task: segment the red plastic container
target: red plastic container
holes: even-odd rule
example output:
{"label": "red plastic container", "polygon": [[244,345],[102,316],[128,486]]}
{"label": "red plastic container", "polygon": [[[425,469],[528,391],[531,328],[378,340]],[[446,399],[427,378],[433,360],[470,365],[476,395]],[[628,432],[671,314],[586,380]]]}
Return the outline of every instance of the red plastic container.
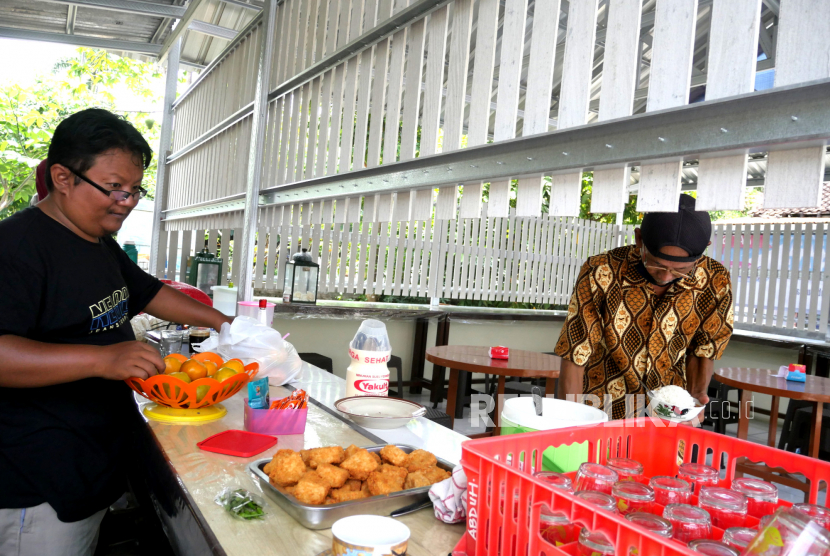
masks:
{"label": "red plastic container", "polygon": [[197,443],[197,447],[203,450],[208,451],[245,458],[252,457],[260,453],[277,444],[278,439],[273,436],[237,430],[227,430],[211,436]]}
{"label": "red plastic container", "polygon": [[[702,462],[710,451],[715,462],[726,461],[726,475],[717,485],[729,489],[736,472],[736,457],[745,457],[752,462],[764,462],[793,474],[802,473],[809,481],[808,502],[815,503],[821,481],[830,484],[830,463],[684,425],[677,425],[657,419],[642,418],[601,424],[472,440],[462,444],[462,463],[468,479],[468,511],[467,530],[455,550],[454,555],[480,556],[573,555],[578,554],[575,542],[555,547],[542,539],[537,526],[527,527],[527,523],[538,524],[542,505],[546,504],[552,511],[561,512],[573,523],[604,534],[615,545],[617,556],[627,556],[633,548],[643,556],[695,556],[692,551],[674,541],[660,537],[628,521],[621,515],[608,512],[533,477],[530,471],[541,469],[544,449],[588,442],[587,452],[595,463],[605,464],[610,456],[633,458],[643,464],[645,478],[660,475],[675,476],[680,463],[694,461]],[[755,528],[759,519],[748,515],[745,526]],[[713,527],[712,535],[717,541],[723,536],[723,530]],[[653,513],[662,515],[662,507],[656,504]],[[791,506],[786,502],[780,501],[777,506]],[[504,509],[498,510],[503,497]],[[690,504],[698,504],[694,496]]]}

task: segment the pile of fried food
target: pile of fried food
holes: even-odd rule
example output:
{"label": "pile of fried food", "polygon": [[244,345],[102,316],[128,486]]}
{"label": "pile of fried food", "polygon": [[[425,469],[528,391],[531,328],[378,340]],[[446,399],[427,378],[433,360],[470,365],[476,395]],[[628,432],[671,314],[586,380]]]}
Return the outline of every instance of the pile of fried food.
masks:
{"label": "pile of fried food", "polygon": [[332,504],[393,493],[399,491],[429,486],[450,477],[451,473],[437,467],[437,459],[432,453],[420,449],[408,454],[394,445],[386,445],[377,454],[351,444],[347,449],[335,446],[296,451],[285,449],[277,451],[273,458],[262,470],[269,475],[271,484],[282,488],[302,503],[312,505]]}

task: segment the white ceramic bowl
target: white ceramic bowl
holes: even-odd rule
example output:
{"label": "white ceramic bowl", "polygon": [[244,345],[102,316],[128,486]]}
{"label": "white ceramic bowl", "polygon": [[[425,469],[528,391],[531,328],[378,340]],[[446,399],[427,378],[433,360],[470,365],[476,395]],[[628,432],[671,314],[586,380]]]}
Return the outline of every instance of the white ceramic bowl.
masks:
{"label": "white ceramic bowl", "polygon": [[355,396],[340,399],[335,402],[335,408],[357,424],[366,428],[379,429],[391,429],[405,426],[411,419],[423,416],[426,412],[426,408],[418,403],[402,399],[379,396]]}

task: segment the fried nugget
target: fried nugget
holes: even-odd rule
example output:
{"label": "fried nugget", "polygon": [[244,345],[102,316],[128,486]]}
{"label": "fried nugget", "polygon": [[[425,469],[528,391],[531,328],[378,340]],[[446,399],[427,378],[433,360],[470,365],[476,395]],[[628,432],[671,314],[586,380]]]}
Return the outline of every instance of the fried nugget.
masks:
{"label": "fried nugget", "polygon": [[337,503],[338,502],[330,497],[327,497],[325,501],[324,505],[329,505]]}
{"label": "fried nugget", "polygon": [[272,483],[284,487],[296,484],[302,476],[306,469],[301,457],[298,453],[291,450],[279,450],[274,456],[271,462],[269,477]]}
{"label": "fried nugget", "polygon": [[327,463],[322,463],[317,466],[316,471],[321,477],[329,482],[332,488],[341,488],[349,477],[349,471],[340,468]]}
{"label": "fried nugget", "polygon": [[289,487],[284,487],[285,491],[289,494],[293,495],[295,488],[295,486],[287,486]]}
{"label": "fried nugget", "polygon": [[344,461],[344,449],[339,446],[332,446],[300,451],[302,458],[305,464],[312,469],[316,469],[319,464],[324,463],[335,465],[339,464]]}
{"label": "fried nugget", "polygon": [[361,490],[353,491],[342,488],[340,489],[333,489],[330,493],[331,499],[335,501],[335,503],[343,502],[361,499],[369,497],[368,491],[365,492]]}
{"label": "fried nugget", "polygon": [[408,474],[404,484],[404,488],[408,489],[425,487],[444,480],[450,477],[451,473],[437,467],[431,467]]}
{"label": "fried nugget", "polygon": [[324,503],[331,489],[330,483],[315,472],[310,472],[303,475],[295,487],[293,494],[298,501],[305,504],[316,505],[320,505]]}
{"label": "fried nugget", "polygon": [[266,475],[270,475],[270,473],[273,468],[273,460],[267,463],[263,466],[262,470]]}
{"label": "fried nugget", "polygon": [[377,463],[379,465],[381,465],[383,462],[380,456],[377,452],[370,452],[370,454]]}
{"label": "fried nugget", "polygon": [[405,479],[408,474],[408,472],[405,468],[392,465],[385,463],[377,470],[384,473],[389,473],[397,475],[402,479]]}
{"label": "fried nugget", "polygon": [[370,473],[376,470],[380,466],[376,460],[372,457],[368,451],[364,449],[360,449],[359,451],[355,452],[352,456],[341,463],[340,467],[349,471],[350,478],[357,479],[362,481],[367,479]]}
{"label": "fried nugget", "polygon": [[362,481],[355,479],[348,479],[345,483],[342,488],[345,489],[355,491],[360,491],[362,487]]}
{"label": "fried nugget", "polygon": [[426,468],[435,466],[437,463],[436,457],[431,453],[422,449],[418,449],[409,454],[409,462],[407,466],[407,469],[410,473],[418,471]]}
{"label": "fried nugget", "polygon": [[344,460],[349,458],[350,457],[355,453],[361,449],[352,443],[351,445],[346,448],[344,452]]}
{"label": "fried nugget", "polygon": [[381,470],[370,473],[367,483],[369,492],[373,495],[384,495],[399,491],[403,489],[404,482],[405,478],[400,473],[390,470],[399,469],[391,466],[386,466],[386,468]]}
{"label": "fried nugget", "polygon": [[380,454],[382,460],[398,467],[407,467],[409,462],[409,455],[407,454],[396,446],[392,445],[387,445],[381,449]]}

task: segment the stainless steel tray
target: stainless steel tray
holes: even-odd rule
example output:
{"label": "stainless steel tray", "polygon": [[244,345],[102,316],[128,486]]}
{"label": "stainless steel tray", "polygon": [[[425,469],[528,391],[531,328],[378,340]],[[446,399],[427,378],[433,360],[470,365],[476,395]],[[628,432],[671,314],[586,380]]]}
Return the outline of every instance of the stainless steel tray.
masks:
{"label": "stainless steel tray", "polygon": [[[302,504],[280,487],[271,484],[268,476],[261,470],[272,458],[265,458],[250,463],[247,468],[259,479],[263,492],[282,509],[305,527],[311,529],[329,529],[336,520],[353,515],[374,515],[387,516],[399,510],[416,506],[427,501],[430,487],[424,487],[400,491],[384,496],[379,496],[327,505],[310,505]],[[451,472],[454,466],[448,461],[438,458],[438,467]],[[405,445],[397,445],[397,447],[407,453],[415,451],[416,447]],[[386,445],[380,445],[364,448],[371,452],[378,452]]]}

